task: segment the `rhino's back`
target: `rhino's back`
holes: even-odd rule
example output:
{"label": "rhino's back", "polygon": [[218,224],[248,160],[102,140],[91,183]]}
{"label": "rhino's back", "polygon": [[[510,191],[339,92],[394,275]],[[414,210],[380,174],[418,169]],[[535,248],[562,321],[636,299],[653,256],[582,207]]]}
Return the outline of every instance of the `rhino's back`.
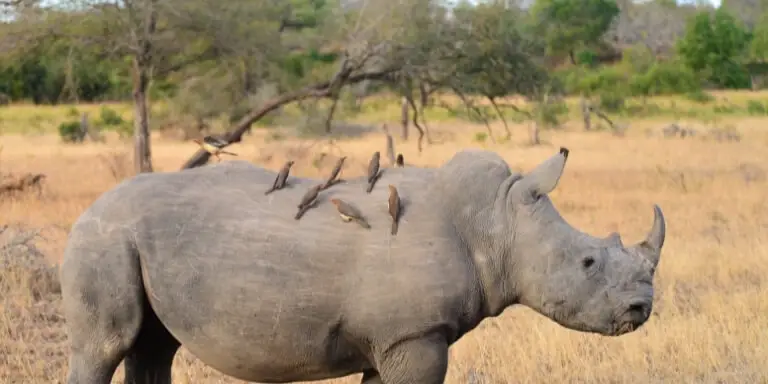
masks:
{"label": "rhino's back", "polygon": [[[194,354],[213,367],[239,378],[264,381],[317,378],[356,372],[367,367],[367,362],[349,339],[384,328],[388,335],[406,330],[408,321],[419,327],[424,317],[439,319],[455,304],[440,302],[448,290],[461,291],[461,283],[444,272],[447,265],[440,257],[445,234],[435,232],[434,206],[430,208],[427,189],[433,171],[415,168],[387,169],[372,193],[366,194],[363,178],[349,180],[320,193],[320,204],[306,213],[299,221],[293,219],[304,191],[320,181],[290,177],[288,188],[265,195],[276,174],[243,162],[229,163],[169,174],[141,175],[114,189],[94,204],[92,213],[133,232],[143,268],[145,290],[154,311],[171,332]],[[337,197],[357,205],[369,221],[372,230],[342,222],[328,198]],[[392,238],[387,210],[388,184],[397,185],[405,207],[398,235]],[[413,308],[422,308],[427,314],[420,314]]]}

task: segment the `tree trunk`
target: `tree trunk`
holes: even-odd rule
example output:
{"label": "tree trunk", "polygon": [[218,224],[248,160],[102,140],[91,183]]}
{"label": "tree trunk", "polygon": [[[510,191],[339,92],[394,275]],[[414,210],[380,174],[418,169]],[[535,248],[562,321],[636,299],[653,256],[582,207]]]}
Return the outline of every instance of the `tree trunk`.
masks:
{"label": "tree trunk", "polygon": [[141,62],[139,58],[135,58],[133,71],[134,79],[133,90],[134,112],[134,168],[136,173],[153,172],[151,157],[149,119],[147,93],[149,81],[149,72],[146,64]]}
{"label": "tree trunk", "polygon": [[540,143],[540,132],[539,125],[537,121],[532,121],[531,124],[529,131],[530,143],[532,145],[539,145]]}
{"label": "tree trunk", "polygon": [[402,128],[401,133],[401,137],[404,141],[408,141],[409,110],[409,105],[408,101],[406,97],[402,97],[401,104],[401,122]]}
{"label": "tree trunk", "polygon": [[582,113],[582,117],[584,125],[584,131],[591,131],[591,101],[589,101],[581,94],[580,101]]}

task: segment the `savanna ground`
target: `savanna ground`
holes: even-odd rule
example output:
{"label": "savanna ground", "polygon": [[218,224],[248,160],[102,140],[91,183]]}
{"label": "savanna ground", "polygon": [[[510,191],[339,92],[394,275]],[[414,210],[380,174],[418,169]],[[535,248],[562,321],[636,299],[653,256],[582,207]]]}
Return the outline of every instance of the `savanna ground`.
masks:
{"label": "savanna ground", "polygon": [[[641,240],[652,224],[654,203],[660,204],[667,218],[667,239],[655,280],[655,313],[642,329],[616,339],[567,330],[525,308],[510,308],[500,317],[486,321],[452,347],[448,383],[569,383],[768,383],[768,180],[768,117],[733,116],[720,117],[719,124],[729,124],[740,132],[742,140],[725,142],[701,137],[665,138],[655,132],[672,120],[667,116],[632,121],[625,138],[605,132],[583,132],[574,115],[560,130],[543,132],[543,146],[526,146],[526,125],[514,124],[512,140],[493,144],[481,139],[485,126],[443,119],[429,124],[436,143],[417,153],[414,130],[408,142],[395,141],[410,166],[438,166],[463,148],[486,148],[500,153],[515,170],[527,170],[566,145],[572,152],[559,187],[550,195],[564,217],[576,227],[600,237],[619,230],[626,245]],[[47,175],[42,194],[28,193],[0,200],[0,224],[10,225],[0,243],[5,255],[0,284],[0,383],[47,383],[64,381],[68,351],[55,281],[48,281],[52,270],[38,266],[29,248],[12,244],[10,238],[19,239],[18,228],[41,231],[34,245],[51,264],[61,256],[69,226],[94,199],[130,174],[131,144],[110,137],[105,143],[63,144],[53,131],[68,107],[13,106],[0,109],[1,173],[41,172]],[[243,142],[230,147],[240,158],[276,170],[289,157],[297,160],[292,174],[309,177],[326,175],[341,152],[348,157],[345,178],[362,174],[373,150],[385,151],[383,135],[376,133],[336,141],[335,146],[284,136],[280,138],[264,129],[256,129]],[[175,171],[196,149],[194,144],[156,135],[153,139],[153,160],[157,171]],[[174,365],[175,383],[217,383],[236,382],[206,367],[182,349]],[[395,123],[397,107],[368,117],[370,121]],[[357,383],[360,378],[354,376],[334,383]],[[722,94],[720,98],[738,99],[738,94]],[[500,123],[494,123],[494,131],[503,132]],[[98,106],[77,106],[83,111]],[[123,382],[120,371],[114,382]]]}

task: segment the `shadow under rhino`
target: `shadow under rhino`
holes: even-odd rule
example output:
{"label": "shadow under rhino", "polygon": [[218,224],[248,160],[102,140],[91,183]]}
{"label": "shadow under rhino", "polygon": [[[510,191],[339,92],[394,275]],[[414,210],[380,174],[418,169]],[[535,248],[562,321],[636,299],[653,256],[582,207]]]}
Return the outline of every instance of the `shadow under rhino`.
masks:
{"label": "shadow under rhino", "polygon": [[[606,238],[591,237],[567,224],[546,195],[557,186],[569,153],[563,149],[525,175],[511,172],[501,157],[488,151],[464,150],[438,169],[389,168],[370,194],[364,193],[365,178],[352,179],[320,193],[318,200],[327,200],[330,193],[361,208],[372,228],[368,231],[342,222],[331,204],[321,204],[307,212],[301,220],[293,220],[294,209],[304,192],[319,181],[292,177],[288,181],[296,187],[264,196],[263,191],[274,181],[275,173],[238,160],[174,173],[142,174],[119,185],[96,200],[73,225],[60,269],[63,303],[71,349],[68,384],[108,384],[121,360],[125,362],[125,383],[170,383],[172,360],[180,344],[212,368],[242,380],[277,383],[325,379],[363,372],[363,384],[443,383],[446,374],[449,346],[488,317],[496,316],[513,304],[525,305],[569,329],[615,336],[635,330],[648,320],[653,298],[652,280],[665,238],[664,217],[657,205],[651,231],[643,242],[626,248],[616,233]],[[401,219],[397,236],[390,236],[386,185],[393,184],[409,204]]]}

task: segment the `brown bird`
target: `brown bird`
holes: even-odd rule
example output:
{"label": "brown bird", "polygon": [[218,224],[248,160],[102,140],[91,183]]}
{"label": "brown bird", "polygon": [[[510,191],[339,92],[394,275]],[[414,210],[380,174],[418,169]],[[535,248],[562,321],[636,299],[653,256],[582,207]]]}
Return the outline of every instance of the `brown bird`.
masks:
{"label": "brown bird", "polygon": [[323,185],[322,184],[318,184],[309,189],[302,198],[301,203],[296,207],[300,209],[295,216],[295,220],[299,220],[303,215],[316,201],[319,193],[322,189]]}
{"label": "brown bird", "polygon": [[342,220],[346,222],[355,221],[361,226],[366,229],[370,229],[370,226],[362,214],[359,209],[350,203],[348,203],[336,198],[329,199],[336,207]]}
{"label": "brown bird", "polygon": [[204,137],[202,141],[198,139],[193,139],[194,142],[198,144],[201,148],[217,158],[220,162],[220,154],[226,154],[234,156],[237,156],[237,154],[223,150],[223,148],[230,144],[229,142],[222,137],[214,135],[209,135]]}
{"label": "brown bird", "polygon": [[404,167],[404,159],[402,154],[398,154],[396,158],[396,162],[395,163],[397,167]]}
{"label": "brown bird", "polygon": [[379,177],[379,172],[380,164],[379,166],[380,155],[380,151],[375,151],[369,163],[368,168],[367,177],[368,187],[366,191],[368,193],[370,193]]}
{"label": "brown bird", "polygon": [[343,166],[346,156],[342,156],[337,162],[330,176],[324,185],[323,189],[327,189],[328,188],[340,180],[338,179],[337,178]]}
{"label": "brown bird", "polygon": [[287,178],[289,174],[291,166],[295,163],[293,162],[295,161],[289,160],[284,165],[276,177],[273,184],[271,188],[265,192],[265,196],[272,192],[279,189],[283,189],[285,187]]}
{"label": "brown bird", "polygon": [[388,187],[390,192],[388,202],[388,210],[390,215],[392,219],[391,234],[395,236],[398,230],[398,225],[399,217],[401,209],[401,204],[398,191],[395,186],[389,185]]}

